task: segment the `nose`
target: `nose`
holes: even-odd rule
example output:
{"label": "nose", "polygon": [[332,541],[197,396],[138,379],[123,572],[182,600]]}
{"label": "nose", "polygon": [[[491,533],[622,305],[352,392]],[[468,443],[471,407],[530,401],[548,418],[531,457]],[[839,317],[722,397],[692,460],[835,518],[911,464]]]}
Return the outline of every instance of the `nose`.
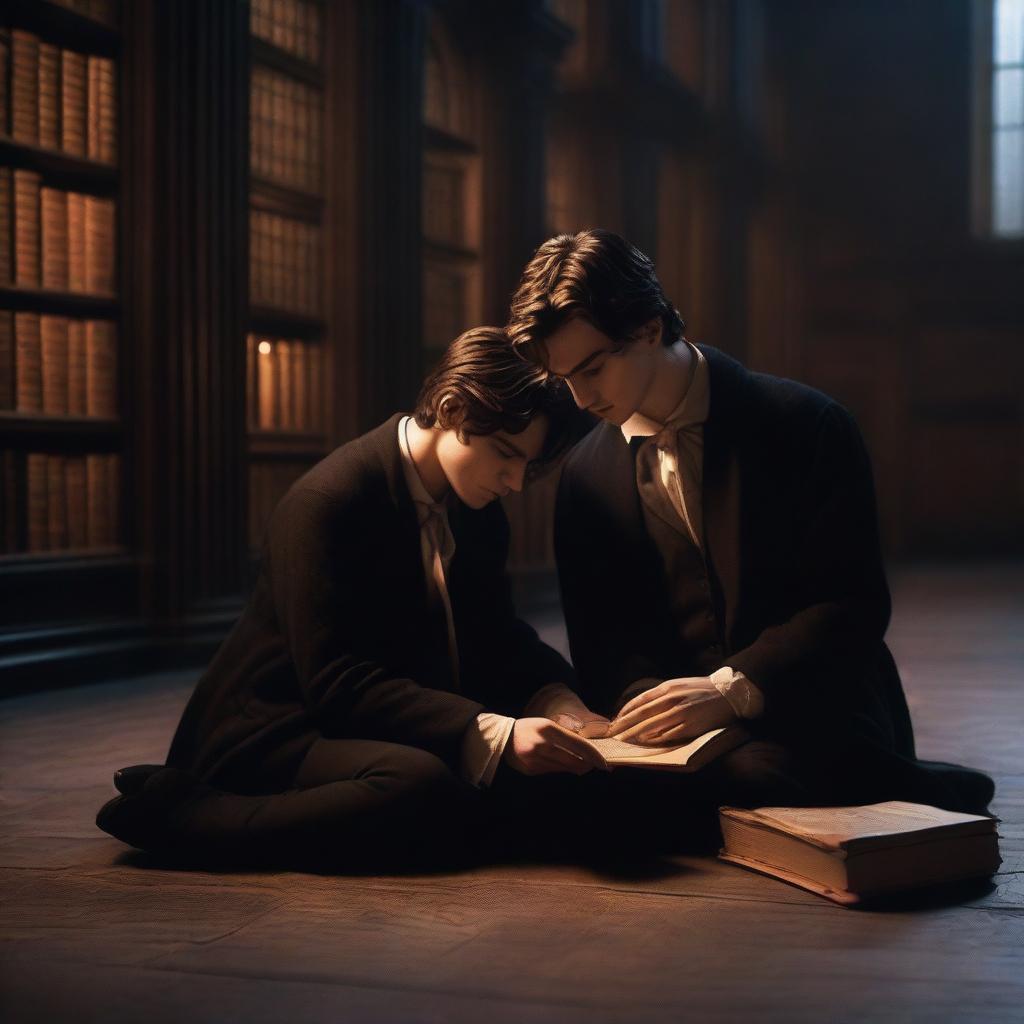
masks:
{"label": "nose", "polygon": [[507,469],[505,475],[505,481],[506,485],[509,489],[518,493],[522,490],[525,478],[526,466],[525,461],[517,461],[516,465]]}
{"label": "nose", "polygon": [[570,392],[577,407],[581,409],[586,409],[589,403],[590,392],[584,387],[578,381],[574,383],[571,379],[567,379]]}

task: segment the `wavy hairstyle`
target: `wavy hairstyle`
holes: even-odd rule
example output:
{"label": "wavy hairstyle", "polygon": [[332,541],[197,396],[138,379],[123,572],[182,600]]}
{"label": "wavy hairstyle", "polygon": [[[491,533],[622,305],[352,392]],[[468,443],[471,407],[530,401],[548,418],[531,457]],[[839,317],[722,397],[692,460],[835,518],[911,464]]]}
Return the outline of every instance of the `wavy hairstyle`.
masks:
{"label": "wavy hairstyle", "polygon": [[636,330],[657,316],[663,324],[662,341],[667,347],[682,337],[686,324],[667,298],[655,273],[652,260],[620,236],[602,228],[555,236],[541,245],[527,265],[512,300],[508,331],[513,347],[529,362],[547,369],[546,340],[572,318],[581,317],[610,338],[620,348],[630,343]]}
{"label": "wavy hairstyle", "polygon": [[574,408],[560,387],[548,378],[544,370],[520,358],[511,345],[506,330],[495,327],[477,327],[465,332],[452,342],[437,365],[424,381],[414,411],[415,422],[422,428],[438,427],[443,430],[454,430],[463,443],[469,435],[489,435],[500,430],[512,435],[522,433],[537,414],[548,416],[549,425],[542,452],[530,469],[530,476],[562,454],[575,437],[572,428]]}

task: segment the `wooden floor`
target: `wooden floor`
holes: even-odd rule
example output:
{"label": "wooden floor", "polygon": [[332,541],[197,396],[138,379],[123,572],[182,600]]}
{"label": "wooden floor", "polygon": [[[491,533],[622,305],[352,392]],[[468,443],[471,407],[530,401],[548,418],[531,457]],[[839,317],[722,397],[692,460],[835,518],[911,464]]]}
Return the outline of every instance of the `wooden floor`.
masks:
{"label": "wooden floor", "polygon": [[[111,791],[110,772],[122,764],[160,760],[195,674],[162,676],[20,698],[0,704],[2,973],[4,1021],[209,1022],[247,1021],[554,1022],[729,1020],[750,1016],[760,1021],[1024,1020],[1024,576],[1019,568],[908,570],[894,575],[895,614],[890,639],[903,671],[923,756],[975,765],[996,776],[1004,864],[994,884],[942,901],[873,912],[844,910],[800,890],[708,859],[677,858],[617,872],[553,865],[501,866],[452,875],[352,878],[290,873],[212,873],[142,868],[124,846],[94,829],[94,812]],[[547,621],[544,632],[559,641],[557,624]]]}

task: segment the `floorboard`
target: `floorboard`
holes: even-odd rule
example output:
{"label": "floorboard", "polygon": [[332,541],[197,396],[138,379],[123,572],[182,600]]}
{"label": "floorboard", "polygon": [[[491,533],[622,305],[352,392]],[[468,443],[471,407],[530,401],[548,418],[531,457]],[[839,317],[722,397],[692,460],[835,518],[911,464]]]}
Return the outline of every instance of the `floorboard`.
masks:
{"label": "floorboard", "polygon": [[[196,673],[172,673],[17,698],[0,703],[0,883],[3,905],[1,977],[5,1021],[147,1022],[304,1021],[431,1022],[601,1022],[758,1019],[762,1021],[1006,1021],[1024,1018],[1024,575],[1019,566],[907,568],[893,575],[895,614],[889,639],[903,674],[923,757],[974,764],[996,776],[1003,866],[991,882],[874,911],[847,911],[796,888],[706,858],[676,857],[603,868],[563,864],[498,864],[466,872],[356,878],[288,872],[211,872],[157,868],[95,829],[94,811],[111,792],[110,771],[121,764],[160,760]],[[553,643],[565,645],[559,622],[546,613],[536,623]]]}

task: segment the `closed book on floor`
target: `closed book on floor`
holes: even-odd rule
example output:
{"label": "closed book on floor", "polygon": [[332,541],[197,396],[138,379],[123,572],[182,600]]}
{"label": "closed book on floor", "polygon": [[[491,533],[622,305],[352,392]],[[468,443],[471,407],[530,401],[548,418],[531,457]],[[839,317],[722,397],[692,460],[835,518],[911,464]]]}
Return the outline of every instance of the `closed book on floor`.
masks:
{"label": "closed book on floor", "polygon": [[889,801],[863,806],[805,808],[795,807],[765,807],[751,810],[723,807],[719,813],[724,845],[718,856],[727,861],[789,882],[842,904],[855,904],[865,899],[922,887],[992,875],[1000,865],[995,818],[947,811],[936,807],[900,801]]}
{"label": "closed book on floor", "polygon": [[746,732],[741,726],[729,726],[709,731],[684,744],[661,747],[643,745],[626,742],[613,738],[599,738],[588,740],[602,755],[611,767],[635,767],[655,770],[685,772],[697,771],[716,758],[749,739]]}

